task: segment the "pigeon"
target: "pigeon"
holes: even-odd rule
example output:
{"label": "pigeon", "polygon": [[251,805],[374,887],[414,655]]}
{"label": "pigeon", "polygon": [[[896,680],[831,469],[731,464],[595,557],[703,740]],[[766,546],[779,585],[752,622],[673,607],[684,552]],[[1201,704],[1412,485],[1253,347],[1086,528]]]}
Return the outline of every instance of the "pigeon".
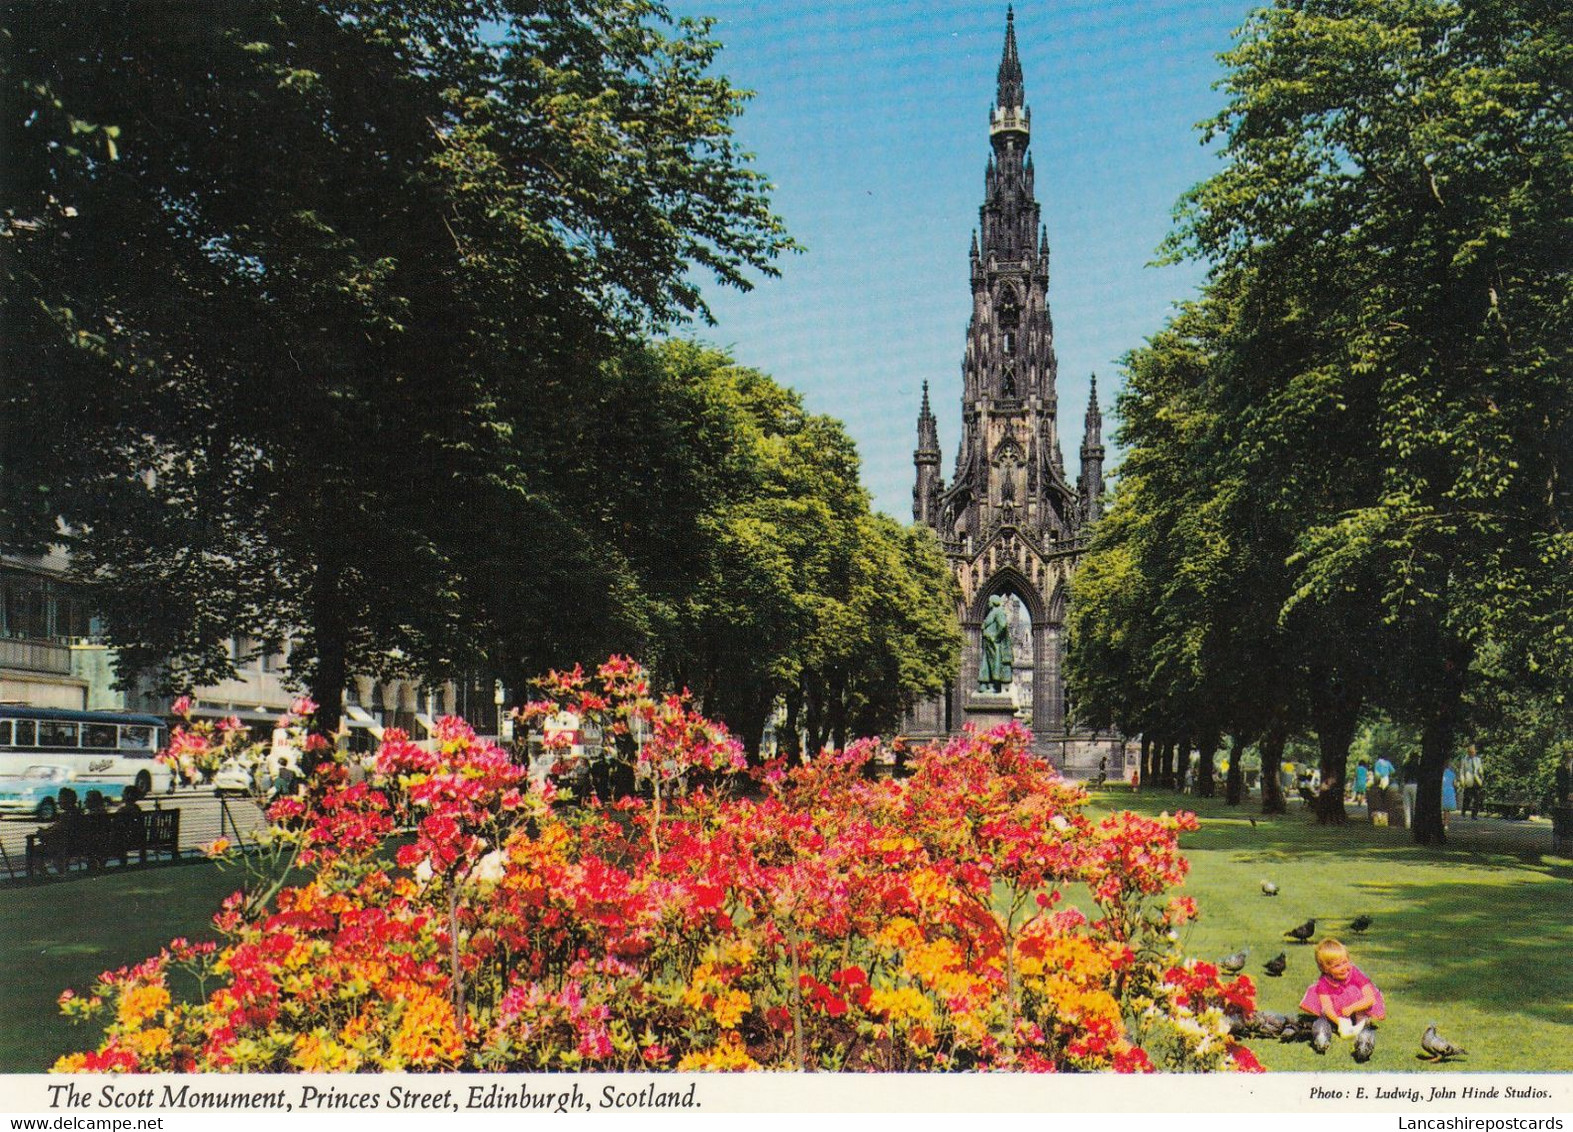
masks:
{"label": "pigeon", "polygon": [[1238,951],[1219,959],[1217,964],[1220,969],[1229,974],[1237,974],[1243,969],[1251,949],[1247,947]]}
{"label": "pigeon", "polygon": [[1266,1011],[1252,1011],[1244,1014],[1232,1012],[1226,1015],[1231,1036],[1250,1038],[1272,1038],[1279,1037],[1286,1026],[1293,1025],[1287,1015]]}
{"label": "pigeon", "polygon": [[1254,1023],[1256,1031],[1263,1037],[1281,1037],[1285,1030],[1294,1026],[1290,1018],[1284,1014],[1268,1011],[1256,1011],[1249,1016]]}
{"label": "pigeon", "polygon": [[1350,926],[1353,931],[1357,933],[1363,933],[1373,925],[1374,921],[1370,915],[1366,914],[1361,914],[1351,921]]}
{"label": "pigeon", "polygon": [[1270,897],[1277,896],[1279,892],[1279,888],[1277,884],[1269,880],[1264,879],[1261,884],[1262,895]]}
{"label": "pigeon", "polygon": [[1438,1034],[1436,1024],[1432,1021],[1423,1034],[1420,1042],[1422,1053],[1417,1055],[1420,1059],[1435,1062],[1466,1054],[1466,1050],[1452,1043]]}
{"label": "pigeon", "polygon": [[1315,919],[1313,918],[1300,925],[1286,931],[1286,935],[1301,943],[1309,942],[1310,938],[1315,934]]}
{"label": "pigeon", "polygon": [[1285,972],[1287,965],[1287,958],[1285,953],[1281,951],[1276,957],[1268,961],[1264,966],[1265,972],[1272,977],[1279,977]]}
{"label": "pigeon", "polygon": [[1361,1027],[1356,1035],[1353,1056],[1354,1062],[1361,1063],[1368,1062],[1374,1053],[1375,1045],[1375,1033],[1373,1025],[1368,1019]]}

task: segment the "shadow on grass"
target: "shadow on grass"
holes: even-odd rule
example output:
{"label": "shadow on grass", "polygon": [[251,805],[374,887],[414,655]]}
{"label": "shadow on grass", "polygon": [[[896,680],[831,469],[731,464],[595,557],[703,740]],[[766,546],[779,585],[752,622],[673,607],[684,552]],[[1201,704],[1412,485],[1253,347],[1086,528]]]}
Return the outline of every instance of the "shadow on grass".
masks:
{"label": "shadow on grass", "polygon": [[1187,810],[1198,814],[1202,828],[1182,836],[1182,846],[1190,850],[1235,852],[1244,860],[1302,860],[1319,854],[1342,859],[1353,853],[1402,861],[1467,864],[1510,871],[1530,868],[1552,877],[1573,880],[1573,858],[1553,855],[1549,824],[1455,824],[1446,845],[1418,846],[1407,829],[1371,825],[1363,807],[1347,806],[1348,822],[1342,826],[1320,826],[1301,803],[1291,803],[1288,814],[1260,815],[1256,799],[1231,808],[1221,798],[1205,799],[1173,792],[1147,791],[1134,795],[1125,790],[1093,794],[1092,806],[1099,811],[1126,809],[1149,815]]}
{"label": "shadow on grass", "polygon": [[1469,1004],[1484,1013],[1509,1013],[1566,1026],[1573,1024],[1573,922],[1569,916],[1572,891],[1563,883],[1548,884],[1528,879],[1512,881],[1483,877],[1463,882],[1436,881],[1388,885],[1369,881],[1357,886],[1376,899],[1390,899],[1394,906],[1381,935],[1361,943],[1377,962],[1392,947],[1428,947],[1429,953],[1405,965],[1403,982],[1387,993],[1407,994],[1423,1002]]}
{"label": "shadow on grass", "polygon": [[102,1031],[72,1025],[58,1013],[58,995],[65,989],[87,992],[101,973],[154,956],[171,938],[183,935],[195,941],[215,938],[210,922],[225,897],[245,883],[240,871],[223,872],[204,858],[176,863],[78,875],[67,879],[8,886],[0,890],[0,1072],[44,1072],[62,1053],[97,1047]]}
{"label": "shadow on grass", "polygon": [[[1183,890],[1197,898],[1202,915],[1181,940],[1187,954],[1210,960],[1249,946],[1251,974],[1264,1008],[1291,1014],[1315,974],[1314,947],[1294,944],[1283,935],[1291,927],[1315,917],[1313,939],[1338,936],[1387,996],[1389,1017],[1372,1063],[1357,1066],[1347,1056],[1318,1058],[1307,1047],[1256,1043],[1269,1068],[1302,1072],[1411,1072],[1437,1068],[1415,1060],[1419,1034],[1430,1021],[1471,1050],[1471,1056],[1445,1068],[1466,1071],[1534,1071],[1573,1064],[1573,861],[1550,854],[1549,828],[1521,823],[1455,823],[1448,845],[1417,847],[1406,830],[1374,827],[1351,812],[1349,825],[1320,827],[1298,807],[1288,815],[1261,816],[1252,805],[1231,808],[1222,801],[1154,791],[1132,796],[1126,791],[1094,796],[1098,810],[1126,808],[1149,814],[1186,809],[1198,812],[1202,827],[1180,839],[1191,869]],[[1289,968],[1279,979],[1266,976],[1262,965],[1282,950]],[[1263,880],[1279,885],[1278,896],[1264,897]],[[1357,917],[1373,917],[1367,931],[1354,930]]]}

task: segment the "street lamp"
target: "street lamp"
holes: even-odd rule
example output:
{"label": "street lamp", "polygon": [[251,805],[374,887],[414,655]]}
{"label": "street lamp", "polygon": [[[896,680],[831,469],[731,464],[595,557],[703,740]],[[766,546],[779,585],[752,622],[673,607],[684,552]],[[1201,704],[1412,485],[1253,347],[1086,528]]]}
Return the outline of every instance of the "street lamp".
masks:
{"label": "street lamp", "polygon": [[504,717],[505,690],[502,681],[499,679],[494,681],[494,704],[496,712],[497,732],[500,740],[506,742],[513,741],[513,722],[511,717]]}

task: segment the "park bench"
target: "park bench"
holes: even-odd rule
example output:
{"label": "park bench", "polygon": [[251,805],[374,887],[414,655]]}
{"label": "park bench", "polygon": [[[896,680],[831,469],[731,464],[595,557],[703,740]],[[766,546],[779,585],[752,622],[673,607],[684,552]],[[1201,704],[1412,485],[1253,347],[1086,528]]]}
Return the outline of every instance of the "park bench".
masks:
{"label": "park bench", "polygon": [[134,854],[141,863],[147,863],[150,855],[166,854],[173,860],[179,857],[179,809],[153,809],[130,814],[84,814],[68,834],[42,830],[26,835],[26,871],[29,876],[45,875],[49,861],[53,861],[64,871],[73,861],[82,861],[91,867],[104,867],[112,861],[127,865]]}
{"label": "park bench", "polygon": [[1511,794],[1485,798],[1482,802],[1482,809],[1495,816],[1513,820],[1526,820],[1536,808],[1535,800],[1524,794]]}

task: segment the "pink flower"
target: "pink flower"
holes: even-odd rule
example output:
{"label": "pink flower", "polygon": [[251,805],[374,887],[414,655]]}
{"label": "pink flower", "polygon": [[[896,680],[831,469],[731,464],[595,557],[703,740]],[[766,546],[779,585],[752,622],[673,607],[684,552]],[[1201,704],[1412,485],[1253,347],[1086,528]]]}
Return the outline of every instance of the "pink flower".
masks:
{"label": "pink flower", "polygon": [[192,697],[188,695],[182,695],[173,702],[170,710],[172,714],[184,718],[188,718],[194,705]]}

